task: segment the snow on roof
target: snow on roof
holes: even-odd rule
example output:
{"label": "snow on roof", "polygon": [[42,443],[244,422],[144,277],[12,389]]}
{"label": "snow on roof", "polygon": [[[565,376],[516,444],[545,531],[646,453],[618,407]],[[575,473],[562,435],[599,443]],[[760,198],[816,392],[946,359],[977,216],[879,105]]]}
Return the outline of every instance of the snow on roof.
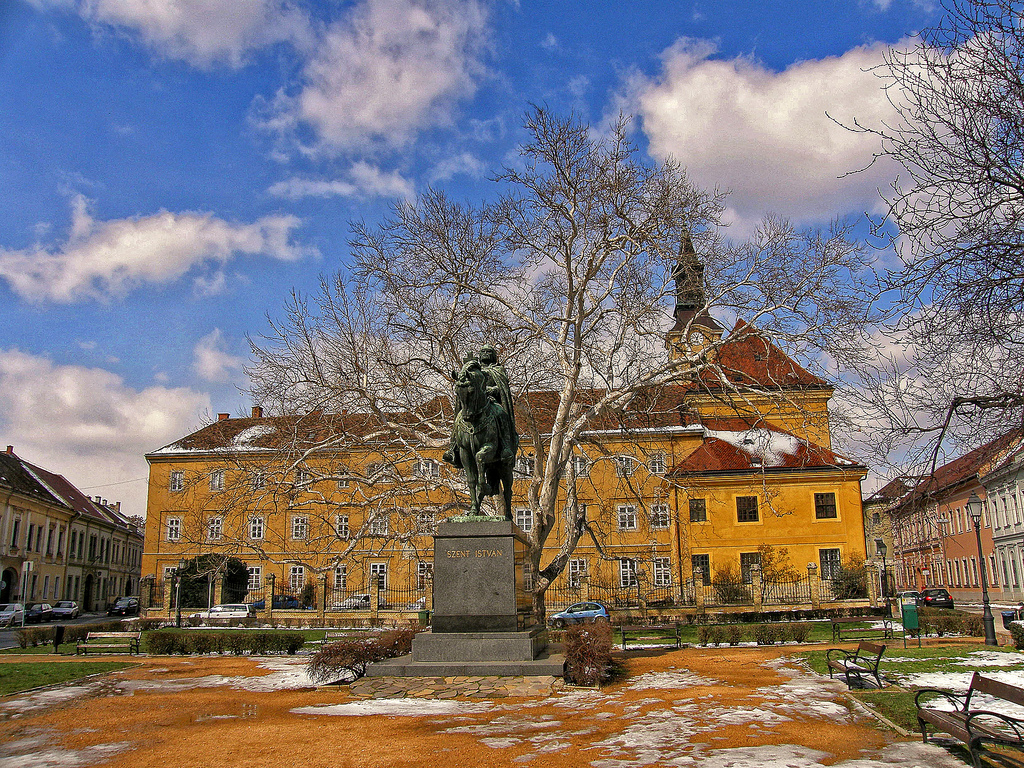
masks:
{"label": "snow on roof", "polygon": [[796,457],[801,447],[808,444],[793,435],[762,428],[753,428],[742,431],[732,431],[706,430],[706,436],[721,440],[751,456],[754,461],[767,467],[777,467],[785,465],[785,457]]}
{"label": "snow on roof", "polygon": [[258,424],[247,428],[232,438],[230,442],[233,448],[244,448],[259,438],[271,435],[275,433],[276,429],[272,426],[268,424]]}

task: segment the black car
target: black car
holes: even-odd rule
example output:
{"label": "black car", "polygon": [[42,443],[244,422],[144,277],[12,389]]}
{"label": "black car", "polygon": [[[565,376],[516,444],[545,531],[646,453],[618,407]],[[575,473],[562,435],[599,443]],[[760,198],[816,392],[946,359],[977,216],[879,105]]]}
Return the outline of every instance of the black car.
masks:
{"label": "black car", "polygon": [[114,616],[126,616],[139,614],[139,603],[138,598],[132,597],[122,597],[117,600],[114,605],[107,610],[107,615]]}
{"label": "black car", "polygon": [[30,605],[27,609],[25,616],[25,623],[38,623],[53,621],[52,605],[45,603],[36,603]]}
{"label": "black car", "polygon": [[919,604],[923,606],[953,609],[954,605],[953,599],[945,588],[929,588],[922,591]]}

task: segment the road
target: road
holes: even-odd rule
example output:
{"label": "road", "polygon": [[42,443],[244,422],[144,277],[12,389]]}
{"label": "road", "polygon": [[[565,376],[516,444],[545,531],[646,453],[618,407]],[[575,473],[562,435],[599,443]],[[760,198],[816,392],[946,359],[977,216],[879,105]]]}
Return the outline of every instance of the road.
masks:
{"label": "road", "polygon": [[[54,621],[47,623],[26,625],[28,628],[54,626],[61,624],[65,626],[84,625],[101,623],[113,620],[104,613],[91,613],[82,615],[78,618],[73,620]],[[9,629],[0,629],[0,649],[4,649],[18,647],[17,633],[21,628],[20,626]]]}

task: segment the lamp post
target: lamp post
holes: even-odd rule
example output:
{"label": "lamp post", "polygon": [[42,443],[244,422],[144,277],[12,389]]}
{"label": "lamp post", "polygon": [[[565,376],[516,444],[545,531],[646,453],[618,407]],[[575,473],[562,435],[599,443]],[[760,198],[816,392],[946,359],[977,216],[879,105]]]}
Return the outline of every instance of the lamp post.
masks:
{"label": "lamp post", "polygon": [[969,515],[972,519],[976,535],[983,599],[983,621],[986,645],[998,646],[998,642],[995,634],[994,621],[990,606],[985,562],[982,550],[980,531],[983,503],[976,493],[972,493],[966,504]]}
{"label": "lamp post", "polygon": [[881,576],[881,582],[882,596],[886,602],[887,612],[891,617],[891,606],[888,597],[888,579],[886,555],[887,555],[887,548],[884,541],[879,541],[876,547],[877,553],[883,560],[883,570]]}
{"label": "lamp post", "polygon": [[181,586],[182,574],[187,562],[185,559],[180,559],[175,574],[176,578],[175,591],[176,623],[176,628],[181,629],[181,623],[180,587]]}

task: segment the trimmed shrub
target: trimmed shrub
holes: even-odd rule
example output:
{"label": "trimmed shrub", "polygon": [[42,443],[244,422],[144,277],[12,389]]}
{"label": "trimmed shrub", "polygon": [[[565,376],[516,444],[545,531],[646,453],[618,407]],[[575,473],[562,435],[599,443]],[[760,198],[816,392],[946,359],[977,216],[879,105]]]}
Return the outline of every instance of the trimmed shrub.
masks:
{"label": "trimmed shrub", "polygon": [[809,623],[801,622],[791,623],[789,627],[789,633],[791,638],[798,643],[803,643],[807,641],[812,627]]}
{"label": "trimmed shrub", "polygon": [[759,624],[754,627],[754,639],[758,645],[774,645],[776,641],[778,634],[776,625],[766,624]]}
{"label": "trimmed shrub", "polygon": [[709,642],[717,648],[723,641],[725,637],[725,629],[721,626],[716,625],[709,628]]}
{"label": "trimmed shrub", "polygon": [[610,624],[606,622],[571,625],[566,631],[565,648],[567,682],[577,685],[597,685],[606,677],[611,660],[612,644],[612,629]]}
{"label": "trimmed shrub", "polygon": [[1019,621],[1011,621],[1009,627],[1014,647],[1018,650],[1024,650],[1024,624]]}
{"label": "trimmed shrub", "polygon": [[42,645],[53,643],[54,633],[53,628],[24,628],[18,630],[16,635],[20,648],[35,647]]}
{"label": "trimmed shrub", "polygon": [[701,624],[698,629],[698,640],[701,645],[705,646],[709,645],[712,627],[706,624]]}
{"label": "trimmed shrub", "polygon": [[736,646],[742,641],[742,627],[738,624],[732,624],[725,627],[727,640],[730,646]]}

